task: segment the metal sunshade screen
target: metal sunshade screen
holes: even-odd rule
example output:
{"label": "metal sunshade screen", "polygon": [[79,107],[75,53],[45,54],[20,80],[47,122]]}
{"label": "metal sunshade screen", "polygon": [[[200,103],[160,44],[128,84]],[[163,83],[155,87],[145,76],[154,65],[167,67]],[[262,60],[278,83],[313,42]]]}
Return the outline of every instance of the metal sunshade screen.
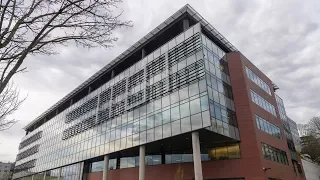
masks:
{"label": "metal sunshade screen", "polygon": [[144,70],[141,70],[132,76],[127,79],[129,79],[128,82],[128,90],[129,90],[136,86],[140,84],[144,81]]}
{"label": "metal sunshade screen", "polygon": [[100,95],[99,106],[100,106],[110,101],[111,97],[111,88],[106,89],[108,90],[103,91]]}
{"label": "metal sunshade screen", "polygon": [[24,171],[30,168],[35,167],[36,159],[32,159],[34,160],[31,160],[20,165],[16,166],[15,165],[15,169],[14,172],[17,173],[23,171]]}
{"label": "metal sunshade screen", "polygon": [[90,129],[96,125],[95,121],[96,119],[96,115],[94,115],[86,119],[81,122],[70,127],[63,131],[62,139],[64,140],[68,139],[72,137],[89,129]]}
{"label": "metal sunshade screen", "polygon": [[123,80],[119,82],[115,85],[113,86],[112,95],[112,99],[116,99],[114,98],[119,95],[124,93],[126,90],[126,79],[123,79]]}
{"label": "metal sunshade screen", "polygon": [[147,64],[147,79],[149,79],[154,76],[165,70],[166,66],[164,65],[166,64],[165,61],[165,55],[161,55],[161,56],[151,62],[152,63]]}
{"label": "metal sunshade screen", "polygon": [[170,76],[170,91],[174,91],[177,89],[183,88],[184,87],[195,82],[197,82],[203,79],[204,79],[205,75],[204,68],[204,61],[202,60],[200,60],[175,73],[171,75]]}
{"label": "metal sunshade screen", "polygon": [[34,154],[38,152],[39,151],[39,147],[40,145],[38,144],[18,154],[17,157],[16,161],[18,161]]}
{"label": "metal sunshade screen", "polygon": [[42,137],[42,131],[39,132],[33,135],[27,139],[21,142],[19,146],[19,150],[38,140]]}
{"label": "metal sunshade screen", "polygon": [[77,108],[73,110],[66,115],[66,119],[65,122],[68,123],[69,123],[74,120],[80,117],[90,111],[94,109],[96,109],[98,100],[98,96],[95,96],[95,97],[89,100]]}
{"label": "metal sunshade screen", "polygon": [[170,67],[177,63],[181,60],[183,60],[187,57],[188,57],[198,51],[201,50],[201,46],[200,33],[197,33],[176,46],[176,47],[170,50],[169,50],[168,54],[169,64]]}

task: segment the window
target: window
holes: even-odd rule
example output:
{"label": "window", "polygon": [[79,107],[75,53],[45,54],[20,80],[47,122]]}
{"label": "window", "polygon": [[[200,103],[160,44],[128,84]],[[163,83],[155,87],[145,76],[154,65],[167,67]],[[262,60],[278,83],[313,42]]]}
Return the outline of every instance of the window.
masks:
{"label": "window", "polygon": [[264,158],[264,159],[269,160],[283,164],[289,165],[286,152],[271,146],[264,143],[262,143],[262,150]]}
{"label": "window", "polygon": [[263,131],[271,135],[280,139],[281,139],[281,133],[280,128],[275,125],[274,125],[266,120],[257,115],[256,116],[256,123],[258,128]]}
{"label": "window", "polygon": [[103,171],[103,161],[97,161],[99,162],[95,162],[91,163],[91,166],[89,170],[90,173],[95,172],[99,172]]}
{"label": "window", "polygon": [[268,112],[274,115],[274,116],[278,116],[276,114],[275,107],[259,95],[252,90],[250,90],[251,96],[252,101],[259,106]]}
{"label": "window", "polygon": [[246,69],[246,73],[248,78],[261,88],[263,90],[269,94],[270,95],[271,95],[271,91],[269,86],[266,84],[268,83],[266,83],[255,74],[247,67],[245,67]]}

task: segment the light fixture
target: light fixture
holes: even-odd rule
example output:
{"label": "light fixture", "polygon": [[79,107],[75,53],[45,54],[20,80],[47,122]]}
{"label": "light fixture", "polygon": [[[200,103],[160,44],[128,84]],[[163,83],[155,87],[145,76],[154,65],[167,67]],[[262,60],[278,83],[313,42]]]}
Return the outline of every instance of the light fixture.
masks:
{"label": "light fixture", "polygon": [[269,168],[263,167],[263,170],[266,171],[270,170],[272,168]]}

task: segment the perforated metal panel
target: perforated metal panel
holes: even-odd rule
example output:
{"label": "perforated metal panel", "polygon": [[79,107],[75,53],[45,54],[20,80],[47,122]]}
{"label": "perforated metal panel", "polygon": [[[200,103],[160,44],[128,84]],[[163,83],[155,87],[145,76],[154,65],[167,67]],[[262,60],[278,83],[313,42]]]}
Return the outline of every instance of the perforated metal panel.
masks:
{"label": "perforated metal panel", "polygon": [[113,99],[117,96],[124,93],[126,90],[126,79],[124,79],[122,80],[115,85],[113,87],[112,95],[112,99]]}
{"label": "perforated metal panel", "polygon": [[177,89],[181,88],[193,83],[194,82],[202,80],[205,76],[204,67],[204,61],[202,60],[200,60],[175,73],[171,75],[170,74],[169,81],[170,82],[169,84],[170,86],[169,91],[173,91]]}
{"label": "perforated metal panel", "polygon": [[36,159],[35,159],[28,161],[20,165],[16,166],[15,167],[15,173],[23,171],[30,168],[35,167]]}
{"label": "perforated metal panel", "polygon": [[96,121],[96,115],[94,115],[90,117],[77,124],[74,125],[63,131],[62,140],[68,139],[72,137],[89,129],[95,126],[96,124],[95,119]]}
{"label": "perforated metal panel", "polygon": [[111,88],[106,89],[108,90],[103,91],[100,95],[99,104],[100,106],[110,101],[111,97]]}
{"label": "perforated metal panel", "polygon": [[80,117],[90,111],[96,108],[97,106],[98,96],[95,96],[95,97],[89,100],[80,106],[70,112],[66,115],[66,121],[64,122],[68,123]]}
{"label": "perforated metal panel", "polygon": [[39,145],[36,145],[22,152],[17,155],[17,159],[16,159],[17,161],[23,159],[36,153],[39,151],[39,146],[41,145],[37,144]]}
{"label": "perforated metal panel", "polygon": [[144,70],[140,70],[140,71],[133,75],[134,76],[129,77],[128,86],[129,91],[132,88],[143,82],[144,78]]}
{"label": "perforated metal panel", "polygon": [[42,137],[42,131],[39,131],[39,132],[33,135],[27,139],[21,142],[19,146],[19,149],[21,149],[38,140]]}

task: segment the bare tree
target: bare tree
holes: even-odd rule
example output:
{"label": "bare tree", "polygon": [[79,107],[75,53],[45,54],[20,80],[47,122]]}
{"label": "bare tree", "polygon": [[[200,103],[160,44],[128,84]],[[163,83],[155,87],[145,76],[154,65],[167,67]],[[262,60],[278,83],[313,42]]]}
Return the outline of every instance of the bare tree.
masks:
{"label": "bare tree", "polygon": [[306,136],[301,137],[302,143],[302,154],[308,154],[313,161],[316,162],[320,163],[320,117],[315,117],[311,118],[306,126],[307,132],[305,135]]}
{"label": "bare tree", "polygon": [[309,130],[311,134],[317,137],[320,137],[320,117],[313,117],[313,119],[312,117],[308,123]]}
{"label": "bare tree", "polygon": [[[115,12],[121,0],[0,0],[0,93],[2,98],[5,98],[5,90],[13,76],[17,73],[24,71],[27,68],[21,66],[28,55],[42,54],[43,55],[51,55],[56,53],[55,48],[60,45],[66,46],[72,42],[83,47],[88,48],[99,46],[107,48],[111,46],[113,42],[117,40],[111,33],[117,28],[130,26],[130,22],[120,20],[121,12]],[[0,116],[6,117],[6,114],[0,114]]]}
{"label": "bare tree", "polygon": [[9,128],[17,122],[17,120],[11,118],[7,118],[14,112],[15,112],[24,100],[25,99],[19,100],[19,91],[13,85],[13,83],[10,83],[4,90],[0,95],[0,132]]}

